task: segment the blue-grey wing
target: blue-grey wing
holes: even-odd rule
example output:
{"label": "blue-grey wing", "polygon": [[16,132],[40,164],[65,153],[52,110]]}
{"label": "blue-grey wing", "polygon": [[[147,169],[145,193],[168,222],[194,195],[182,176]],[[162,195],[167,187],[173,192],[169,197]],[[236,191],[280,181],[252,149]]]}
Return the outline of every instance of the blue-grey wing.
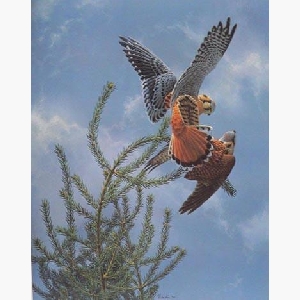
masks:
{"label": "blue-grey wing", "polygon": [[221,21],[217,26],[213,26],[211,30],[204,39],[200,46],[194,59],[191,64],[181,76],[176,84],[174,88],[174,92],[172,98],[172,103],[178,96],[186,94],[193,96],[197,96],[199,92],[202,83],[205,77],[215,68],[217,64],[223,56],[227,49],[234,35],[237,25],[236,23],[230,31],[230,18],[228,18],[225,26],[224,27]]}
{"label": "blue-grey wing", "polygon": [[148,49],[134,39],[121,36],[119,42],[123,49],[128,60],[138,74],[141,80],[145,105],[149,117],[152,122],[156,122],[164,116],[169,106],[165,102],[165,98],[173,89],[176,82],[176,77],[164,63],[164,62]]}

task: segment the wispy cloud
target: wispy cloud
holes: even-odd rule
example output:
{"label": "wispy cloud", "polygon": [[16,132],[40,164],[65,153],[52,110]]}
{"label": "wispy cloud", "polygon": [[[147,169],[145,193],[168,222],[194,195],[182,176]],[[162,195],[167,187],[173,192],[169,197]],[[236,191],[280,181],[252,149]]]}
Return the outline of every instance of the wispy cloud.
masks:
{"label": "wispy cloud", "polygon": [[59,42],[60,42],[63,37],[67,35],[72,24],[75,20],[76,19],[68,19],[70,20],[66,20],[61,26],[59,26],[57,31],[50,34],[50,47],[56,46],[55,45]]}
{"label": "wispy cloud", "polygon": [[266,207],[265,209],[251,218],[247,220],[243,223],[239,224],[238,227],[239,228],[243,238],[245,247],[250,250],[254,250],[262,244],[268,242],[269,219],[268,209]]}
{"label": "wispy cloud", "polygon": [[[38,106],[32,110],[31,118],[32,124],[32,140],[33,150],[37,149],[42,152],[43,155],[47,153],[49,149],[49,146],[58,143],[63,143],[65,147],[69,147],[75,149],[80,145],[82,147],[86,147],[86,140],[87,128],[81,126],[69,117],[63,115],[63,111],[59,113],[52,109],[50,113],[49,113],[41,101]],[[118,153],[128,142],[115,132],[111,132],[115,129],[109,127],[109,128],[102,125],[99,135],[99,141],[101,138],[101,145],[102,151],[106,154],[108,159],[114,159]],[[68,113],[68,115],[72,115],[72,113]],[[76,150],[80,153],[80,149]]]}
{"label": "wispy cloud", "polygon": [[102,7],[104,6],[111,3],[111,1],[109,0],[83,0],[79,1],[79,2],[77,6],[77,8],[80,8],[86,6]]}
{"label": "wispy cloud", "polygon": [[[227,235],[231,237],[232,235],[232,230],[228,221],[226,218],[226,213],[225,211],[222,203],[223,199],[222,194],[221,195],[217,194],[214,194],[211,198],[207,200],[203,206],[201,208],[210,219],[214,220],[214,221],[220,229],[224,231]],[[220,188],[220,193],[224,193],[222,192]]]}
{"label": "wispy cloud", "polygon": [[229,62],[230,71],[235,78],[243,79],[247,78],[251,82],[251,86],[253,94],[254,94],[255,98],[259,97],[262,91],[267,90],[269,85],[269,79],[268,75],[269,69],[269,65],[267,59],[261,56],[261,54],[257,52],[246,52],[244,56],[238,61],[233,62]]}
{"label": "wispy cloud", "polygon": [[236,276],[236,277],[233,281],[228,284],[229,286],[233,288],[237,288],[243,281],[243,280],[240,276]]}
{"label": "wispy cloud", "polygon": [[39,1],[33,1],[32,4],[32,13],[34,18],[38,18],[44,21],[50,20],[49,19],[53,11],[55,6],[59,1],[60,0],[41,0]]}
{"label": "wispy cloud", "polygon": [[48,149],[49,143],[59,143],[65,140],[65,141],[71,138],[74,139],[74,137],[83,137],[86,132],[86,129],[81,127],[77,124],[75,122],[69,123],[62,117],[58,115],[47,116],[43,111],[39,110],[33,110],[31,115],[32,127],[32,141],[34,146],[37,146],[45,151]]}
{"label": "wispy cloud", "polygon": [[[253,99],[257,104],[258,109],[263,115],[264,111],[262,107],[262,101],[268,102],[268,99],[262,98],[263,93],[268,92],[268,74],[269,66],[267,61],[257,52],[248,52],[243,55],[238,57],[229,56],[224,56],[222,60],[203,83],[202,92],[204,88],[208,90],[208,94],[217,101],[222,101],[228,112],[238,114],[241,109],[245,109],[245,104],[248,108],[250,95]],[[248,94],[246,98],[244,93]],[[245,86],[245,81],[248,84]]]}
{"label": "wispy cloud", "polygon": [[127,97],[127,98],[124,104],[124,111],[125,117],[130,117],[134,114],[135,114],[139,111],[140,111],[144,110],[143,103],[143,98],[141,94],[139,94],[132,97]]}
{"label": "wispy cloud", "polygon": [[199,44],[199,41],[201,41],[201,37],[200,32],[194,30],[186,23],[182,24],[177,24],[176,27],[181,31],[182,31],[185,36],[190,40],[196,43],[197,44]]}

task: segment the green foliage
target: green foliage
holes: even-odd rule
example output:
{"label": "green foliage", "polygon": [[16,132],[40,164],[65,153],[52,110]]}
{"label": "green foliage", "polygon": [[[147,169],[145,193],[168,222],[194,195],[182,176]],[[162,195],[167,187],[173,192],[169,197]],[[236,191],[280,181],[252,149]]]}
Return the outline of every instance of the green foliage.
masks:
{"label": "green foliage", "polygon": [[[71,174],[63,147],[59,144],[54,147],[61,168],[63,185],[59,194],[64,202],[66,217],[66,226],[53,226],[50,210],[50,204],[48,200],[43,200],[41,206],[41,212],[51,246],[48,250],[41,238],[33,238],[33,246],[37,255],[32,255],[32,263],[37,265],[39,274],[43,287],[33,283],[33,291],[45,299],[153,299],[159,288],[159,282],[173,270],[187,253],[178,246],[168,247],[169,230],[172,216],[170,209],[166,208],[164,212],[164,218],[161,228],[158,245],[152,244],[157,230],[152,222],[154,199],[152,194],[144,195],[144,189],[156,187],[167,184],[181,176],[182,172],[180,168],[166,175],[156,178],[148,178],[144,168],[144,164],[156,150],[159,145],[169,139],[167,132],[169,121],[166,117],[155,135],[140,138],[121,150],[117,158],[111,163],[105,158],[98,141],[98,131],[102,113],[106,103],[115,87],[113,83],[107,83],[103,90],[102,96],[98,99],[88,131],[88,146],[92,154],[103,173],[103,181],[98,197],[93,196],[79,175]],[[76,191],[85,199],[84,206],[75,198]],[[136,158],[131,158],[130,154],[137,151],[141,154]],[[138,220],[140,215],[144,215],[139,227]],[[138,235],[132,232],[140,228]]]}

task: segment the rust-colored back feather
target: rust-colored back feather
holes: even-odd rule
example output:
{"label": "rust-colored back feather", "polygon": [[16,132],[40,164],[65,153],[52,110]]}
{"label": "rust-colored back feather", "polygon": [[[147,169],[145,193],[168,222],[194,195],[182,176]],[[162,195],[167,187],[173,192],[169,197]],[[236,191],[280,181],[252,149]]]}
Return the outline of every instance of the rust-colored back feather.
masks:
{"label": "rust-colored back feather", "polygon": [[223,143],[219,141],[213,140],[212,143],[214,146],[214,150],[212,156],[209,161],[205,164],[196,166],[190,171],[186,173],[185,178],[191,180],[197,180],[197,184],[195,189],[193,192],[183,204],[179,211],[181,214],[186,212],[189,214],[195,210],[199,207],[213,195],[224,183],[231,172],[235,164],[235,157],[232,155],[226,154],[226,147]]}
{"label": "rust-colored back feather", "polygon": [[179,97],[176,101],[172,111],[171,123],[172,133],[169,151],[170,151],[170,156],[179,164],[186,166],[193,166],[204,163],[211,154],[213,148],[211,142],[211,136],[204,132],[199,130],[199,113],[197,104],[197,100],[192,97],[187,95],[184,95]]}

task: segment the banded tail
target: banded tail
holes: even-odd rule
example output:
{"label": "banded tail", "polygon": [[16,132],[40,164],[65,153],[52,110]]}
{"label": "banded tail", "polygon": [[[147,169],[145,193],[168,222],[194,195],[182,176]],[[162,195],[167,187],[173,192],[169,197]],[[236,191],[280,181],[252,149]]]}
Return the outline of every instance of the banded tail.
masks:
{"label": "banded tail", "polygon": [[204,162],[208,161],[212,154],[213,146],[210,141],[212,137],[206,133],[199,130],[199,116],[198,101],[194,98],[188,95],[179,96],[173,107],[171,122],[172,134],[169,149],[169,155],[179,164],[186,167],[195,166]]}

